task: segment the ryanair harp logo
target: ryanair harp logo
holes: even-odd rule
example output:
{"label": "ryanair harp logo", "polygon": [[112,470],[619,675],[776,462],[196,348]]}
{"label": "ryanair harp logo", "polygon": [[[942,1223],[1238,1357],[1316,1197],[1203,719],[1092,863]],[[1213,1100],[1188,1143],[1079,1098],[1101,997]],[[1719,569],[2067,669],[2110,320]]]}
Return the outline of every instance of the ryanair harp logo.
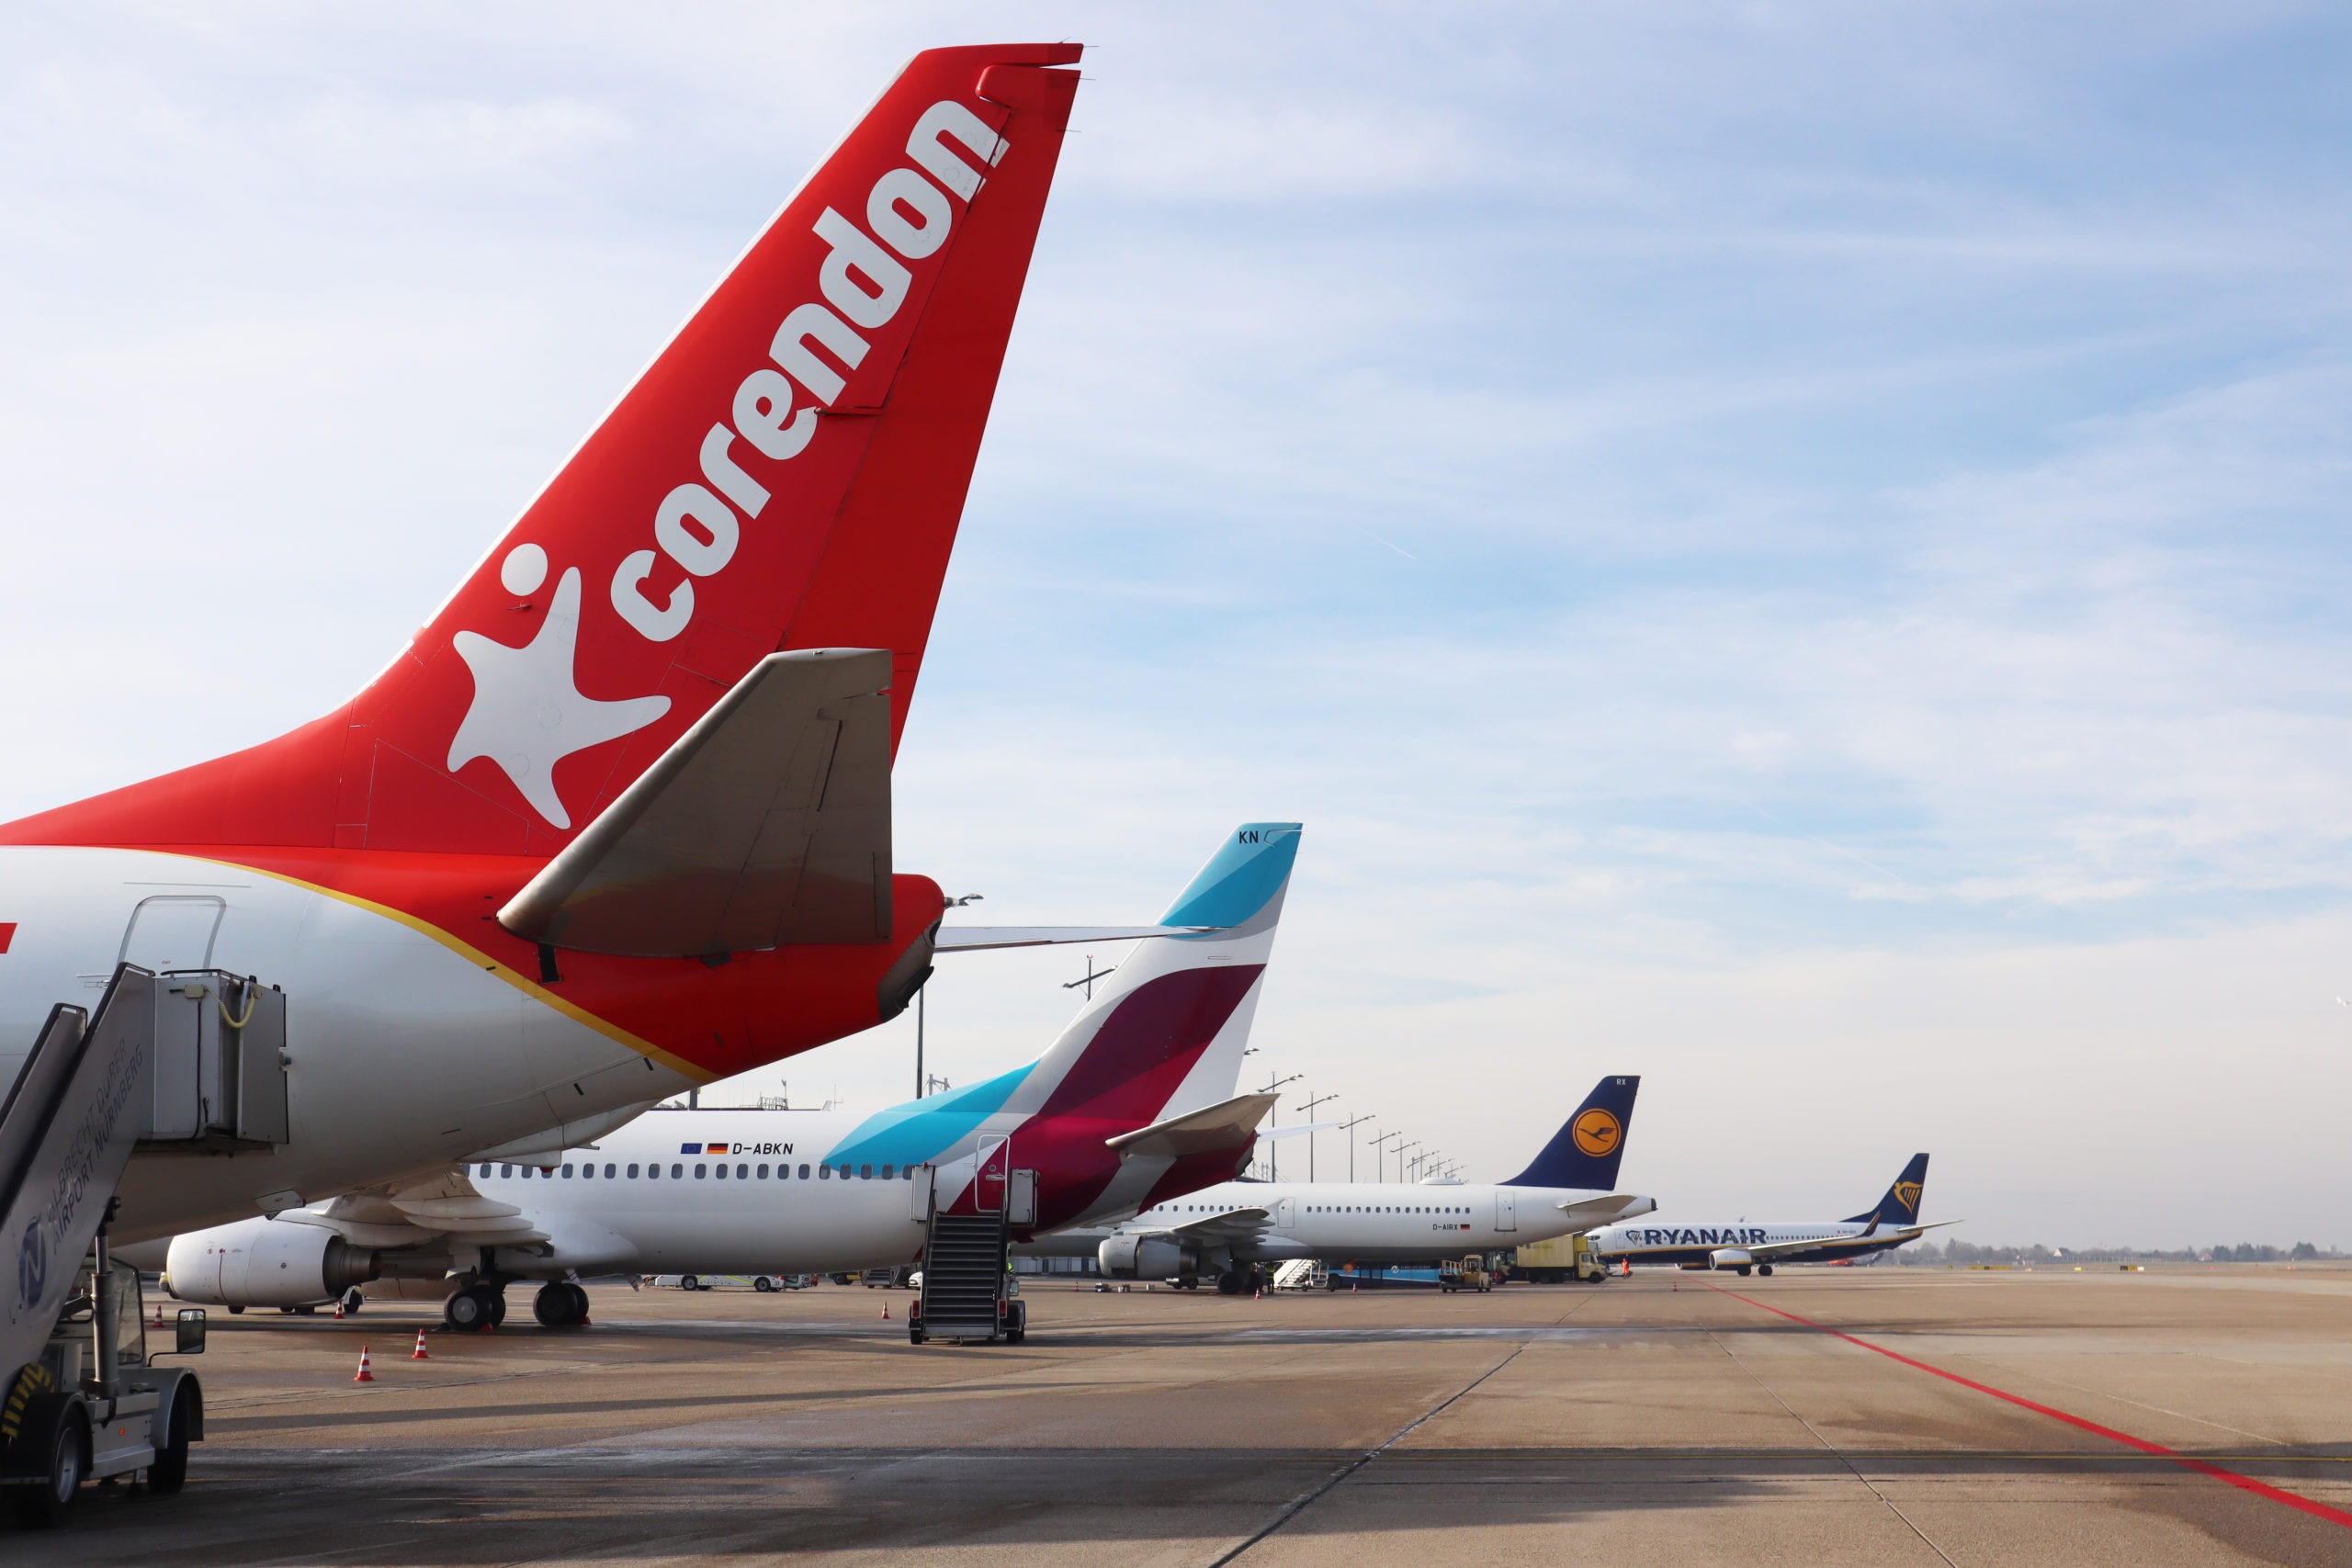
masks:
{"label": "ryanair harp logo", "polygon": [[1576,1146],[1587,1156],[1596,1157],[1605,1156],[1616,1149],[1622,1138],[1622,1124],[1617,1115],[1606,1109],[1593,1108],[1581,1112],[1572,1123],[1571,1132]]}
{"label": "ryanair harp logo", "polygon": [[1916,1181],[1899,1181],[1894,1188],[1894,1198],[1910,1213],[1917,1214],[1923,1190],[1923,1184]]}

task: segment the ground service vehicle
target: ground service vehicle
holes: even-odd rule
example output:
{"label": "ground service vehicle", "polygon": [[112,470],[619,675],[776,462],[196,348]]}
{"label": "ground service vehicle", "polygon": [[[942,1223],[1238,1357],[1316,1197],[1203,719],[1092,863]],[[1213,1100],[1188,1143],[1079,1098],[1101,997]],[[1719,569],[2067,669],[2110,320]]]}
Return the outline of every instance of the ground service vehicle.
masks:
{"label": "ground service vehicle", "polygon": [[1489,1292],[1493,1288],[1494,1275],[1488,1269],[1484,1256],[1473,1255],[1459,1258],[1450,1258],[1440,1260],[1439,1283],[1442,1292],[1450,1292],[1460,1291]]}
{"label": "ground service vehicle", "polygon": [[1512,1276],[1539,1283],[1577,1282],[1598,1283],[1606,1278],[1606,1269],[1588,1235],[1573,1235],[1516,1247]]}

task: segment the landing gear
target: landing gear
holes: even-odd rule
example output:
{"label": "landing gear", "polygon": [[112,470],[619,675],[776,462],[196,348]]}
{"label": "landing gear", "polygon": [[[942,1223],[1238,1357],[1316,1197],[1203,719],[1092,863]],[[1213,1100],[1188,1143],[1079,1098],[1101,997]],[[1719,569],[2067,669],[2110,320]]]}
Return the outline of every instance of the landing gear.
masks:
{"label": "landing gear", "polygon": [[1769,1277],[1773,1273],[1773,1266],[1770,1264],[1759,1264],[1758,1268],[1758,1273],[1762,1276]]}
{"label": "landing gear", "polygon": [[1751,1271],[1749,1265],[1738,1265],[1736,1269],[1736,1273],[1742,1278],[1747,1278]]}
{"label": "landing gear", "polygon": [[504,1299],[503,1288],[476,1282],[466,1286],[448,1297],[445,1304],[445,1323],[453,1331],[474,1331],[495,1326],[504,1316]]}
{"label": "landing gear", "polygon": [[1237,1295],[1248,1289],[1246,1274],[1242,1269],[1230,1269],[1218,1275],[1216,1290],[1222,1295]]}
{"label": "landing gear", "polygon": [[358,1287],[355,1286],[347,1290],[341,1298],[341,1304],[345,1316],[356,1315],[359,1311],[365,1300],[364,1294]]}
{"label": "landing gear", "polygon": [[581,1326],[588,1321],[589,1303],[584,1288],[564,1281],[554,1281],[542,1286],[534,1299],[534,1315],[542,1326],[549,1328],[565,1328]]}

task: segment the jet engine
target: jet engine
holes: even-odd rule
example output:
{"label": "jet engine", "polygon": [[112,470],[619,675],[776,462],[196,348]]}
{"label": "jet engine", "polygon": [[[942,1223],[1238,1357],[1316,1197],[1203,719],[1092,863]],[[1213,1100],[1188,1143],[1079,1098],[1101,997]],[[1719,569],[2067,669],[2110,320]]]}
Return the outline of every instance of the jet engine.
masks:
{"label": "jet engine", "polygon": [[182,1235],[171,1241],[164,1277],[172,1294],[180,1300],[229,1306],[295,1306],[334,1300],[354,1286],[378,1279],[382,1269],[378,1252],[351,1246],[333,1231],[322,1226],[262,1218]]}
{"label": "jet engine", "polygon": [[1753,1261],[1752,1254],[1745,1248],[1719,1248],[1713,1251],[1710,1256],[1711,1267],[1716,1269],[1736,1269],[1744,1273]]}
{"label": "jet engine", "polygon": [[1098,1266],[1104,1278],[1136,1280],[1160,1280],[1198,1274],[1200,1259],[1194,1248],[1163,1236],[1120,1235],[1104,1239],[1098,1247]]}

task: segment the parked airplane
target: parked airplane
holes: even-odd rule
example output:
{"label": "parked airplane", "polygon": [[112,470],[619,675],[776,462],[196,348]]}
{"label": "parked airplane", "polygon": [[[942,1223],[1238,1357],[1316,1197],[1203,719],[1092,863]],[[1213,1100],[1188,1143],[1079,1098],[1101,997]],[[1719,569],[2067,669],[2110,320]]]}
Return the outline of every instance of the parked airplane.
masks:
{"label": "parked airplane", "polygon": [[[944,900],[929,877],[893,874],[889,775],[1077,83],[1075,45],[955,48],[920,53],[773,220],[404,651],[352,700],[322,719],[238,753],[0,827],[0,1083],[12,1076],[57,1002],[95,1002],[120,962],[160,971],[214,971],[224,1019],[273,986],[285,994],[290,1141],[247,1138],[234,1100],[207,1105],[222,1158],[135,1157],[120,1188],[119,1242],[263,1212],[487,1153],[548,1156],[625,1122],[663,1096],[864,1030],[899,1012],[929,971]],[[277,1048],[239,1071],[277,1075]]]}
{"label": "parked airplane", "polygon": [[822,1272],[912,1262],[922,1251],[933,1195],[944,1211],[970,1203],[986,1182],[995,1210],[1010,1171],[1035,1171],[1035,1216],[1015,1234],[1114,1220],[1231,1175],[1249,1161],[1258,1123],[1277,1097],[1233,1093],[1296,852],[1298,824],[1259,822],[1236,830],[1170,908],[1163,926],[1216,928],[1212,933],[1139,944],[1039,1061],[961,1091],[910,1101],[875,1115],[758,1110],[660,1110],[549,1164],[483,1160],[407,1188],[355,1193],[315,1207],[183,1235],[170,1245],[164,1270],[173,1293],[193,1303],[294,1306],[331,1299],[359,1280],[385,1279],[367,1293],[443,1296],[454,1327],[501,1319],[508,1281],[543,1280],[534,1311],[550,1327],[582,1322],[587,1305],[575,1277],[623,1271],[697,1274]]}
{"label": "parked airplane", "polygon": [[1929,1155],[1916,1154],[1876,1206],[1844,1221],[1790,1224],[1673,1224],[1612,1225],[1593,1234],[1591,1243],[1597,1255],[1609,1263],[1677,1264],[1689,1268],[1728,1269],[1747,1277],[1752,1269],[1769,1277],[1777,1264],[1848,1261],[1904,1245],[1929,1229],[1960,1222],[1917,1223]]}
{"label": "parked airplane", "polygon": [[1656,1208],[1653,1199],[1613,1190],[1640,1081],[1638,1077],[1605,1077],[1524,1171],[1502,1183],[1481,1185],[1433,1178],[1412,1185],[1237,1181],[1154,1202],[1132,1221],[1105,1229],[1070,1228],[1018,1248],[1028,1256],[1096,1256],[1103,1275],[1123,1279],[1173,1279],[1189,1289],[1209,1275],[1223,1294],[1260,1289],[1265,1264],[1308,1258],[1375,1263],[1419,1262],[1551,1239]]}

